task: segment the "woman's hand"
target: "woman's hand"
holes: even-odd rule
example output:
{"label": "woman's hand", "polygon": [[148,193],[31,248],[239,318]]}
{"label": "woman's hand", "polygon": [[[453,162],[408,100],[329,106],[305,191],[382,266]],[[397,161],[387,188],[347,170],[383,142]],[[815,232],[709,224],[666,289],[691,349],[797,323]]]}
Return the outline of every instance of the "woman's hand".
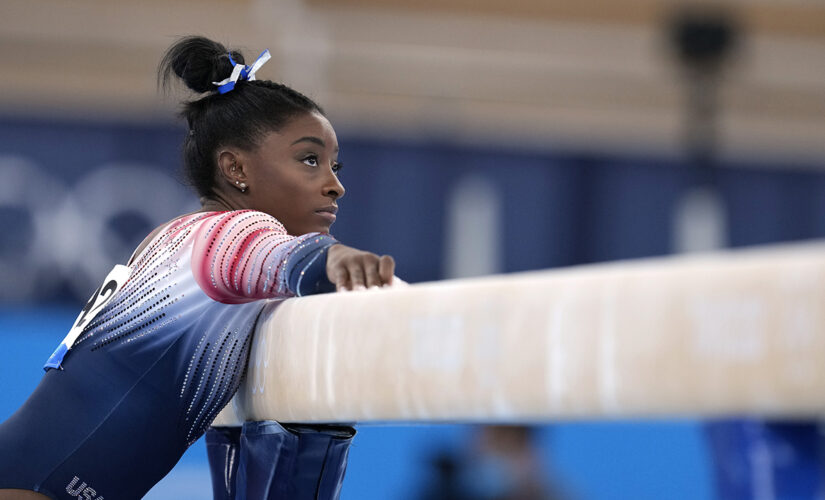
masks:
{"label": "woman's hand", "polygon": [[337,290],[358,290],[375,286],[379,287],[392,284],[395,263],[392,257],[386,255],[382,256],[340,244],[336,244],[328,248],[326,271],[329,280],[336,285]]}

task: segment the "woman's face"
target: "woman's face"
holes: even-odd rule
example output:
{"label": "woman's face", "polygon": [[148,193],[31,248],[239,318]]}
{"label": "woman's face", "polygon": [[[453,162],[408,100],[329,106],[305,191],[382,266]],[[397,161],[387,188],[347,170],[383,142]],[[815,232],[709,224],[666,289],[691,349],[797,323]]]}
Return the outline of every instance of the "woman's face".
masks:
{"label": "woman's face", "polygon": [[289,234],[298,235],[314,232],[328,232],[336,217],[338,199],[344,195],[345,191],[337,176],[339,166],[337,159],[339,148],[336,135],[329,121],[318,113],[305,113],[294,118],[278,131],[267,134],[257,150],[242,153],[241,157],[248,187],[245,198],[250,208],[270,214],[282,223]]}

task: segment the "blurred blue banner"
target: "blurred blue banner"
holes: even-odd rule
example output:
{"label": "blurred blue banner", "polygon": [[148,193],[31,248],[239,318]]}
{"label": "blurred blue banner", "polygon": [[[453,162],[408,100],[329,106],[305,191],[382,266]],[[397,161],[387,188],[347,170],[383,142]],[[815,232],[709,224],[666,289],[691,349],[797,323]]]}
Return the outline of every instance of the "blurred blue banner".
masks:
{"label": "blurred blue banner", "polygon": [[[558,153],[513,151],[505,147],[475,147],[341,137],[342,181],[347,189],[333,234],[346,243],[396,257],[399,275],[413,282],[455,276],[449,267],[453,251],[461,258],[495,242],[499,248],[476,273],[517,271],[673,253],[674,222],[680,199],[693,185],[691,167],[673,160],[608,155],[596,152]],[[195,194],[187,188],[179,170],[182,129],[168,124],[133,124],[74,121],[54,122],[10,118],[0,119],[0,229],[0,281],[13,285],[0,288],[0,301],[83,300],[114,263],[126,260],[135,246],[157,225],[199,206]],[[825,231],[825,166],[776,164],[774,168],[728,164],[718,169],[716,188],[725,210],[726,242],[735,246],[823,237]],[[493,212],[488,225],[483,217],[462,218],[460,211]],[[460,220],[475,220],[474,227],[452,227]],[[455,242],[457,233],[467,242]]]}

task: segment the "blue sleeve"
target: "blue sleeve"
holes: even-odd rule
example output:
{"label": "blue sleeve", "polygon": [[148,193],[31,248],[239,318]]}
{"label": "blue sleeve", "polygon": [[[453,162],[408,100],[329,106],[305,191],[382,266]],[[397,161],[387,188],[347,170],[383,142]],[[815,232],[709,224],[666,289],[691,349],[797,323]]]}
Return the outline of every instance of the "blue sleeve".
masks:
{"label": "blue sleeve", "polygon": [[327,255],[329,247],[339,242],[329,235],[318,235],[300,244],[298,248],[294,249],[286,266],[288,288],[298,296],[302,296],[335,291],[335,285],[329,281],[326,271]]}

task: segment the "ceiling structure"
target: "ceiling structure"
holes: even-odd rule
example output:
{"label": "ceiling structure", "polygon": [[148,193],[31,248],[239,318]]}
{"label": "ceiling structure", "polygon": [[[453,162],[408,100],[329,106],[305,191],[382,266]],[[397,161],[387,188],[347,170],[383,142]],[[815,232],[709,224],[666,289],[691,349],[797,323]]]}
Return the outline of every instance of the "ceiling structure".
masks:
{"label": "ceiling structure", "polygon": [[[667,23],[685,3],[672,0],[416,0],[229,0],[189,1],[4,0],[0,8],[0,62],[3,78],[0,113],[142,120],[171,119],[178,99],[161,97],[156,90],[155,68],[163,52],[178,35],[198,33],[243,49],[249,59],[268,47],[274,56],[258,76],[285,82],[316,98],[327,110],[340,133],[413,137],[425,140],[554,149],[623,150],[682,154],[688,85],[669,43]],[[710,7],[725,9],[741,28],[742,36],[730,64],[722,70],[718,91],[718,128],[723,156],[801,161],[825,165],[825,4],[819,0],[730,0]]]}

